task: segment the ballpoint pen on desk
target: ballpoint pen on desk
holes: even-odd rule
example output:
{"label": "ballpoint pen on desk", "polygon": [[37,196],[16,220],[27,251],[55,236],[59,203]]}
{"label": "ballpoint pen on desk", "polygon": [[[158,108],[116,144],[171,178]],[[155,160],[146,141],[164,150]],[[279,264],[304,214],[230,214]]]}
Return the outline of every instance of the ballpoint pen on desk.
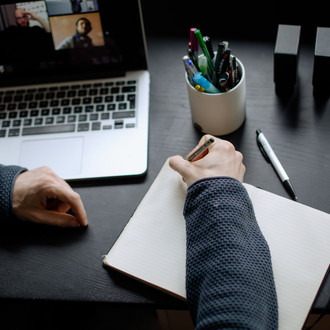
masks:
{"label": "ballpoint pen on desk", "polygon": [[209,138],[206,142],[193,153],[186,159],[189,161],[193,161],[195,159],[204,151],[215,141],[214,138]]}
{"label": "ballpoint pen on desk", "polygon": [[297,197],[288,176],[273,150],[268,142],[266,138],[260,129],[259,128],[256,132],[257,138],[257,143],[260,150],[264,156],[267,161],[271,163],[282,182],[284,186],[293,200],[297,200]]}

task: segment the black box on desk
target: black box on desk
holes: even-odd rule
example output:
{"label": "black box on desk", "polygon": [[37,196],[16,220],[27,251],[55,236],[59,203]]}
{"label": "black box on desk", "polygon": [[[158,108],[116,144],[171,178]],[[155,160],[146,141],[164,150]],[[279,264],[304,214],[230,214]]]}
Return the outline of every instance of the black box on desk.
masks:
{"label": "black box on desk", "polygon": [[314,56],[313,83],[314,89],[314,95],[322,94],[323,95],[325,94],[330,95],[330,28],[317,27]]}
{"label": "black box on desk", "polygon": [[280,94],[290,94],[293,92],[296,81],[298,61],[299,49],[300,35],[301,27],[296,25],[279,25],[278,28],[276,41],[274,53],[274,80],[276,92]]}

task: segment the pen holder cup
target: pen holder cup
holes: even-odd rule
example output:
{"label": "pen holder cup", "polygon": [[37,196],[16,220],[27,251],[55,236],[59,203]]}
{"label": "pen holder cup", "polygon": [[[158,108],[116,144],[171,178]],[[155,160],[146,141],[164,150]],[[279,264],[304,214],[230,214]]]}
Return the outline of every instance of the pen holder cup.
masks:
{"label": "pen holder cup", "polygon": [[185,75],[191,112],[192,117],[192,121],[195,127],[204,133],[211,134],[217,136],[225,135],[233,132],[239,128],[243,123],[245,119],[246,95],[246,78],[245,69],[241,61],[237,59],[239,74],[240,72],[240,80],[237,85],[228,91],[223,93],[213,94],[198,91],[190,83],[186,73]]}

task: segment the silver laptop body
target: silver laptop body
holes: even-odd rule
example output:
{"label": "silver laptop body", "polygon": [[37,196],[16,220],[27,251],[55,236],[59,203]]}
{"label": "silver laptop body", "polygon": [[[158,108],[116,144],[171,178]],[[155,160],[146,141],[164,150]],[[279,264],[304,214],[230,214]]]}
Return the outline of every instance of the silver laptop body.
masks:
{"label": "silver laptop body", "polygon": [[[31,169],[45,165],[51,167],[58,175],[67,180],[92,179],[106,177],[131,176],[142,175],[147,171],[148,147],[149,92],[150,79],[147,64],[147,55],[141,10],[139,1],[130,1],[125,4],[107,0],[81,1],[80,8],[68,5],[68,1],[47,0],[16,3],[15,7],[20,19],[24,20],[24,12],[35,12],[49,24],[50,30],[46,36],[52,41],[44,47],[35,42],[36,48],[41,47],[35,60],[36,49],[30,55],[27,51],[8,53],[0,58],[0,164],[16,164]],[[95,44],[84,48],[75,45],[69,34],[75,33],[79,38],[77,21],[82,18],[92,26],[92,31],[88,35]],[[10,38],[16,37],[20,31],[12,27],[8,37],[5,30],[13,25],[1,21],[0,42],[10,46]],[[0,12],[9,16],[14,4],[1,1]],[[58,49],[59,45],[71,38],[71,48]],[[37,31],[44,33],[42,24]],[[38,22],[30,18],[30,24]],[[65,23],[69,26],[75,26],[64,29]],[[23,41],[16,40],[22,46]]]}

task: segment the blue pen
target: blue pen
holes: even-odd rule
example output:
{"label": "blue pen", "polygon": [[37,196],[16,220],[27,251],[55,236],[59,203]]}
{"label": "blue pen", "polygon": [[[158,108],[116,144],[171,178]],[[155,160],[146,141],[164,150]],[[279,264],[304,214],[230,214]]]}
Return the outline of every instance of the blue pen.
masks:
{"label": "blue pen", "polygon": [[195,74],[193,79],[196,83],[202,87],[208,92],[213,94],[218,93],[222,93],[213,85],[205,78],[203,76],[201,72],[199,72]]}

